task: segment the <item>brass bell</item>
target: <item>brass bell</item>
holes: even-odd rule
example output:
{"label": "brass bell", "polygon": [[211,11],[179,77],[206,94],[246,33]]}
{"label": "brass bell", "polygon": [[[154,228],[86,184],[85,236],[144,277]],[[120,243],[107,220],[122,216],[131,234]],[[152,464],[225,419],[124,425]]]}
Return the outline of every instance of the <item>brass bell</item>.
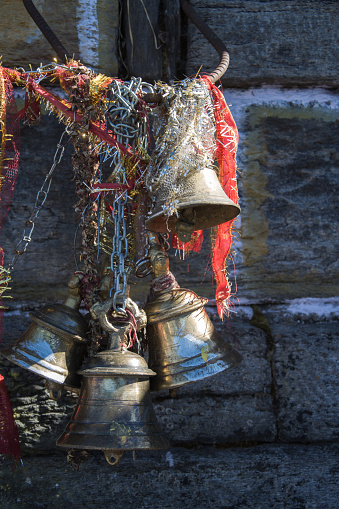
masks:
{"label": "brass bell", "polygon": [[175,288],[168,291],[160,291],[146,303],[145,309],[147,316],[147,337],[149,348],[149,367],[156,372],[157,376],[151,379],[151,390],[156,391],[166,389],[174,389],[186,384],[200,380],[221,372],[238,364],[243,357],[217,332],[208,316],[204,307],[209,299],[201,298],[192,291],[181,288]]}
{"label": "brass bell", "polygon": [[81,391],[77,405],[73,415],[64,432],[57,441],[58,446],[76,449],[96,449],[103,450],[107,461],[113,465],[117,464],[126,450],[151,450],[166,449],[169,445],[168,441],[157,422],[152,405],[149,387],[149,377],[156,374],[148,368],[146,361],[140,356],[122,347],[126,330],[126,326],[115,327],[111,324],[101,322],[102,327],[106,330],[110,329],[109,348],[87,359],[85,366],[78,372],[83,378]]}
{"label": "brass bell", "polygon": [[0,351],[2,355],[19,366],[46,378],[46,386],[52,399],[60,399],[64,387],[73,392],[80,392],[81,378],[76,373],[83,361],[87,343],[87,322],[78,310],[81,300],[79,293],[80,280],[79,276],[73,276],[68,283],[69,294],[63,304],[47,305],[40,310],[30,313],[33,322],[21,337],[11,346]]}
{"label": "brass bell", "polygon": [[190,240],[190,236],[193,231],[212,227],[234,219],[240,212],[240,207],[229,198],[223,190],[219,181],[216,172],[211,168],[207,167],[197,173],[188,174],[182,181],[176,183],[177,192],[176,195],[176,206],[179,213],[179,218],[176,213],[168,216],[167,209],[168,190],[166,185],[160,183],[157,189],[156,193],[157,201],[151,215],[146,222],[146,227],[150,230],[161,233],[178,231],[179,235],[179,239],[185,242]]}

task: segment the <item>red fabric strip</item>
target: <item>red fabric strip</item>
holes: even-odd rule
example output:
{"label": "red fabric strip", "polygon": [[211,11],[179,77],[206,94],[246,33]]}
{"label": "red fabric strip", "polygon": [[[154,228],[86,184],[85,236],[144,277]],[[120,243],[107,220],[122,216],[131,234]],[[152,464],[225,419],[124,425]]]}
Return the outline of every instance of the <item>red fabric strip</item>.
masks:
{"label": "red fabric strip", "polygon": [[[211,93],[216,124],[216,140],[217,144],[216,157],[219,168],[219,180],[227,196],[237,204],[238,202],[238,197],[236,175],[236,153],[238,145],[238,133],[236,125],[222,93],[211,81],[207,75],[200,78],[204,81]],[[232,228],[234,219],[218,226],[218,234],[213,249],[212,266],[217,284],[216,295],[216,302],[219,316],[222,318],[227,308],[227,304],[231,291],[230,286],[225,271],[226,260],[230,252],[232,240]]]}
{"label": "red fabric strip", "polygon": [[[44,99],[50,103],[54,106],[66,116],[75,122],[81,124],[82,116],[76,112],[71,110],[71,104],[68,102],[59,98],[53,94],[52,94],[39,85],[33,84],[34,91]],[[95,123],[91,121],[89,125],[89,131],[110,145],[119,148],[120,151],[130,157],[133,157],[137,162],[140,158],[134,154],[131,150],[127,149],[115,139],[115,135],[109,133],[103,130]]]}
{"label": "red fabric strip", "polygon": [[15,459],[21,459],[21,453],[17,426],[14,419],[11,405],[5,385],[4,378],[1,374],[0,377],[0,453],[11,455]]}
{"label": "red fabric strip", "polygon": [[[12,199],[14,193],[18,170],[20,151],[20,119],[22,112],[17,113],[16,104],[14,98],[13,87],[5,69],[0,67],[1,91],[0,106],[1,110],[1,139],[4,143],[0,144],[2,149],[0,171],[1,175],[0,188],[0,233],[3,227]],[[17,427],[13,417],[13,413],[11,405],[6,389],[3,376],[0,374],[0,453],[8,454],[17,459],[21,458],[19,439]],[[0,342],[2,338],[4,314],[3,303],[1,300],[0,305]],[[0,246],[0,265],[3,266],[4,252]]]}

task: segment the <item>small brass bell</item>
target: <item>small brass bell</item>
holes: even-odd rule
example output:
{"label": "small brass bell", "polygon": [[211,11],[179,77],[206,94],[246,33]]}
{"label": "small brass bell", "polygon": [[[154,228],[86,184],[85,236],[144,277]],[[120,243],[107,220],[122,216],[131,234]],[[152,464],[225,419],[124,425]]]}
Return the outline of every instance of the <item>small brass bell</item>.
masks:
{"label": "small brass bell", "polygon": [[126,450],[151,450],[166,449],[169,445],[168,441],[157,422],[152,405],[149,387],[149,377],[156,374],[148,368],[146,361],[139,355],[130,351],[123,347],[127,326],[114,327],[106,318],[106,324],[102,319],[101,326],[110,332],[109,348],[87,359],[85,366],[79,371],[83,378],[82,387],[77,406],[71,419],[67,426],[65,431],[57,441],[57,446],[79,449],[96,449],[103,450],[107,461],[113,465],[117,464]]}
{"label": "small brass bell", "polygon": [[216,172],[211,168],[207,167],[197,173],[188,174],[182,181],[176,184],[177,190],[176,197],[177,209],[179,212],[179,218],[176,213],[168,216],[166,212],[166,202],[168,195],[168,190],[166,186],[160,184],[157,190],[157,198],[155,207],[146,222],[146,227],[150,230],[161,233],[178,231],[179,235],[179,239],[185,242],[190,240],[190,236],[193,231],[209,228],[224,223],[233,219],[240,213],[240,207],[229,198],[223,190],[217,176]]}
{"label": "small brass bell", "polygon": [[69,294],[63,304],[47,305],[40,310],[30,313],[33,322],[21,337],[11,346],[0,351],[2,355],[19,366],[46,378],[46,386],[52,399],[60,399],[64,387],[74,392],[78,392],[81,384],[81,378],[76,373],[83,361],[87,343],[87,322],[78,310],[81,300],[79,294],[80,280],[79,276],[73,276],[68,283]]}

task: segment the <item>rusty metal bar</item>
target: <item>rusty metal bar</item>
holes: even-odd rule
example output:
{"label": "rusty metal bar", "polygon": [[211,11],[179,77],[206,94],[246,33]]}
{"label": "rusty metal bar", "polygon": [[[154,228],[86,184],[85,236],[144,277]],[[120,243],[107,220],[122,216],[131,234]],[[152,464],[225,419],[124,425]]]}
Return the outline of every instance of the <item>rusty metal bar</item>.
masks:
{"label": "rusty metal bar", "polygon": [[186,0],[181,0],[181,7],[187,16],[196,26],[199,30],[205,37],[215,49],[218,53],[220,57],[220,62],[217,68],[211,73],[207,73],[210,77],[212,82],[214,83],[222,77],[225,73],[229,65],[229,54],[224,44],[221,40],[215,33],[206,23],[194,9],[190,3]]}
{"label": "rusty metal bar", "polygon": [[64,47],[58,38],[52,30],[36,8],[31,0],[23,0],[23,4],[27,11],[38,27],[55,51],[62,62],[66,63],[68,59],[71,59],[71,56]]}
{"label": "rusty metal bar", "polygon": [[[210,77],[213,84],[220,79],[225,73],[229,65],[229,54],[224,44],[221,40],[199,15],[187,0],[180,0],[181,7],[184,12],[215,49],[218,53],[220,57],[220,62],[216,69],[212,73],[207,73]],[[161,102],[162,98],[160,94],[144,94],[143,98],[147,103]]]}

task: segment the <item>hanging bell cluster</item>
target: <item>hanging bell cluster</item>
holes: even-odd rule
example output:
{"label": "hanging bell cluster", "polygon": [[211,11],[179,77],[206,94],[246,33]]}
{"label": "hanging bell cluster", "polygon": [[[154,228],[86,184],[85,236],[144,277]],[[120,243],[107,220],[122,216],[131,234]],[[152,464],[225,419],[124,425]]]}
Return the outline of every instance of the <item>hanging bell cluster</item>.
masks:
{"label": "hanging bell cluster", "polygon": [[[105,155],[114,162],[113,171],[105,183],[96,181],[103,168],[98,172],[95,166],[98,157],[88,141],[88,153],[92,154],[92,164],[83,158],[82,144],[75,138],[76,154],[73,159],[78,190],[78,208],[83,211],[82,245],[87,265],[82,273],[74,275],[68,283],[68,296],[63,304],[48,305],[31,314],[32,323],[20,339],[0,353],[18,365],[45,378],[50,397],[60,399],[64,388],[79,394],[77,405],[64,432],[57,441],[58,446],[71,449],[102,450],[109,464],[117,464],[125,451],[166,449],[169,444],[158,423],[152,405],[150,391],[175,390],[184,385],[202,380],[235,366],[241,361],[241,357],[229,340],[218,333],[205,310],[207,299],[179,286],[169,268],[169,260],[158,234],[177,233],[180,241],[189,242],[193,231],[210,228],[232,220],[239,214],[240,208],[223,190],[213,163],[215,152],[215,136],[211,100],[206,86],[199,80],[188,80],[169,94],[167,124],[159,126],[154,156],[147,156],[148,138],[147,116],[138,102],[144,86],[141,79],[132,78],[130,83],[109,82],[109,90],[104,90],[105,100],[97,103],[105,109],[99,119],[116,138]],[[128,278],[135,267],[137,276],[153,275],[148,299],[142,311],[128,296]],[[86,320],[78,310],[82,300],[92,316]],[[98,258],[106,256],[99,283]],[[148,364],[143,356],[143,348],[148,344]],[[84,90],[77,94],[72,93],[74,98],[83,96]],[[69,84],[74,77],[69,70]],[[144,181],[144,188],[140,191],[139,183]],[[78,129],[78,138],[85,134]],[[91,190],[84,181],[91,182]]]}

